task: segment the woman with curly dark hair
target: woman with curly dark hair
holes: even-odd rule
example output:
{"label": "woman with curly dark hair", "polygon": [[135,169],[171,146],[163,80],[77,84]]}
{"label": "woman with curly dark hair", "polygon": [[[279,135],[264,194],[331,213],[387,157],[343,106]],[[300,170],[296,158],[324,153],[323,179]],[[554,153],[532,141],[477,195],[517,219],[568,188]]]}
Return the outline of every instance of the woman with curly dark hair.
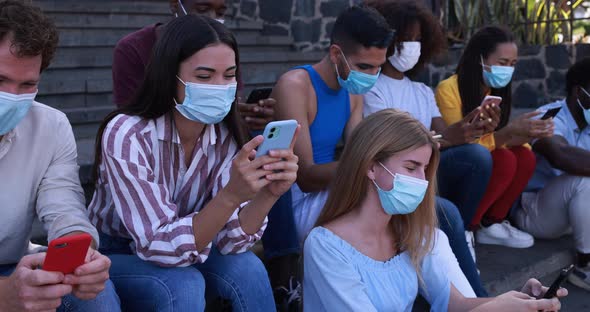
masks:
{"label": "woman with curly dark hair", "polygon": [[436,205],[440,228],[449,238],[450,246],[458,261],[459,267],[453,276],[455,285],[465,296],[488,296],[482,285],[474,260],[474,252],[465,238],[471,236],[469,232],[465,232],[465,219],[474,213],[486,187],[491,169],[491,158],[485,148],[475,145],[465,145],[457,137],[474,130],[470,127],[462,128],[460,123],[447,127],[436,105],[434,94],[431,88],[422,83],[412,80],[431,59],[445,51],[446,45],[442,28],[430,10],[416,1],[406,0],[373,0],[368,3],[378,10],[396,32],[396,40],[389,48],[388,59],[374,88],[365,95],[364,117],[387,108],[393,108],[407,112],[420,121],[426,128],[442,134],[446,141],[439,142],[442,146],[441,159],[438,176],[440,183],[440,197],[436,196]]}

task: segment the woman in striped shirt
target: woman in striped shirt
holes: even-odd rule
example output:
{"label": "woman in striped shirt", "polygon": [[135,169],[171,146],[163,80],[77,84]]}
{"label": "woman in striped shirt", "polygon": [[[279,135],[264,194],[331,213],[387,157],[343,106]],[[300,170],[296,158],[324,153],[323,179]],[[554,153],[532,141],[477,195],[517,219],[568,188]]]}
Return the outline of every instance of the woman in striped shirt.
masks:
{"label": "woman in striped shirt", "polygon": [[234,37],[222,24],[211,19],[191,15],[178,18],[169,23],[154,49],[144,82],[131,105],[109,114],[98,132],[96,153],[96,191],[89,208],[90,218],[101,234],[102,250],[112,261],[111,277],[121,298],[123,309],[131,311],[199,311],[204,309],[205,287],[209,298],[230,300],[235,311],[271,311],[275,310],[272,293],[264,266],[248,249],[261,237],[266,225],[266,216],[276,200],[286,191],[296,179],[297,158],[291,150],[270,151],[270,155],[254,158],[255,149],[264,139],[259,136],[246,143],[247,134],[235,107],[236,75],[239,69],[238,47]]}

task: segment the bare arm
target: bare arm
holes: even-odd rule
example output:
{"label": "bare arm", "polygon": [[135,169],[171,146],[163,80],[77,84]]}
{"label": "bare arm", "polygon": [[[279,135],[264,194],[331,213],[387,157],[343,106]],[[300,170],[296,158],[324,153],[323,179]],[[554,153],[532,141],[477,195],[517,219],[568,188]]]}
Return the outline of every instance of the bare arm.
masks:
{"label": "bare arm", "polygon": [[293,70],[283,75],[279,80],[273,90],[271,97],[277,100],[275,112],[276,120],[293,119],[297,120],[301,127],[294,149],[294,153],[299,157],[299,169],[297,173],[297,182],[302,191],[307,192],[316,192],[326,189],[335,174],[337,166],[337,162],[333,162],[319,165],[314,163],[310,132],[309,133],[310,119],[310,107],[315,104],[315,97],[311,88],[311,83],[306,72],[302,70]]}
{"label": "bare arm", "polygon": [[363,97],[358,95],[350,95],[351,113],[350,119],[348,120],[345,131],[345,139],[347,142],[355,127],[361,122],[363,118],[363,107],[364,103],[363,101]]}
{"label": "bare arm", "polygon": [[555,135],[556,136],[541,139],[535,142],[532,149],[546,158],[553,167],[573,175],[590,177],[590,162],[587,161],[590,159],[590,151],[570,145],[563,136]]}

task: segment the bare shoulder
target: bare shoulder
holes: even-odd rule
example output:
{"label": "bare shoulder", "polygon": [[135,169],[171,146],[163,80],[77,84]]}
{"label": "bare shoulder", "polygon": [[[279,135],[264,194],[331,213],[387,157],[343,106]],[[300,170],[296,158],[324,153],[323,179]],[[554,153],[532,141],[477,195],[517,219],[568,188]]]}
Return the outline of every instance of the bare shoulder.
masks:
{"label": "bare shoulder", "polygon": [[308,89],[311,85],[311,81],[307,72],[303,69],[295,69],[287,72],[282,75],[277,82],[276,87],[282,91],[290,91],[294,90],[303,91]]}

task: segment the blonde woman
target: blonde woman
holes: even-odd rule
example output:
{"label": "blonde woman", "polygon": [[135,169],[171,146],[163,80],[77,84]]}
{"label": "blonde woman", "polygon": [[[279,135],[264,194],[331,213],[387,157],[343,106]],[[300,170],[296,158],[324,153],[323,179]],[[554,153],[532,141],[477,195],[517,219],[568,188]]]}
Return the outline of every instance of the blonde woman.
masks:
{"label": "blonde woman", "polygon": [[[429,133],[422,125],[407,114],[391,109],[386,109],[368,117],[355,129],[343,153],[329,197],[315,228],[311,232],[305,242],[304,253],[304,311],[411,311],[418,290],[430,303],[433,311],[499,311],[555,311],[561,307],[558,298],[534,300],[533,294],[539,296],[546,290],[536,279],[529,280],[521,292],[510,292],[495,298],[464,298],[449,281],[445,270],[436,265],[436,257],[428,257],[435,238],[445,239],[444,234],[436,229],[436,216],[434,208],[435,176],[439,160],[438,146]],[[557,294],[562,297],[567,295],[567,290],[561,288]]]}

